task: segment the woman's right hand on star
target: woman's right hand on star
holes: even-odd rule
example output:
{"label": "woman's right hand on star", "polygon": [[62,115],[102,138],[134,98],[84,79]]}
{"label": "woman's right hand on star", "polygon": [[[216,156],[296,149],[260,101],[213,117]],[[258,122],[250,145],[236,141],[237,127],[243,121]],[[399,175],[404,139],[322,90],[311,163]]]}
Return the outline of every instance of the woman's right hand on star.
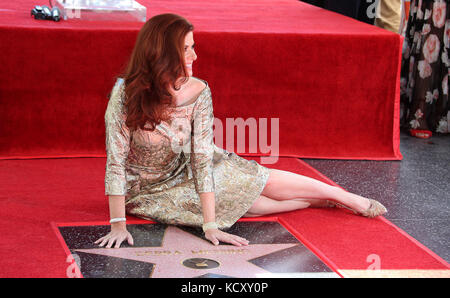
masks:
{"label": "woman's right hand on star", "polygon": [[119,248],[122,242],[126,240],[130,246],[134,244],[133,239],[131,234],[127,231],[126,226],[123,222],[117,222],[119,223],[115,223],[111,224],[111,231],[106,236],[102,237],[94,242],[95,244],[99,244],[100,247],[102,247],[106,244],[105,248],[111,248],[114,244],[114,248]]}

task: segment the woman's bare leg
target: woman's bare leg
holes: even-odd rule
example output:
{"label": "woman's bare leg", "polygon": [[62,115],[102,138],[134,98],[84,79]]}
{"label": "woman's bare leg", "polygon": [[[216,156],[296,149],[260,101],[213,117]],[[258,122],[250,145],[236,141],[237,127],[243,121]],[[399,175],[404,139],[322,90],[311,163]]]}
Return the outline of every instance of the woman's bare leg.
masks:
{"label": "woman's bare leg", "polygon": [[266,215],[270,214],[277,213],[292,211],[309,207],[311,203],[301,200],[282,200],[282,201],[271,199],[263,195],[261,195],[253,204],[244,217],[253,217]]}
{"label": "woman's bare leg", "polygon": [[270,169],[270,174],[266,185],[261,195],[279,201],[297,199],[333,200],[359,212],[365,211],[370,206],[370,202],[368,199],[358,195],[350,193],[338,187],[332,186],[312,178],[286,171],[275,169]]}

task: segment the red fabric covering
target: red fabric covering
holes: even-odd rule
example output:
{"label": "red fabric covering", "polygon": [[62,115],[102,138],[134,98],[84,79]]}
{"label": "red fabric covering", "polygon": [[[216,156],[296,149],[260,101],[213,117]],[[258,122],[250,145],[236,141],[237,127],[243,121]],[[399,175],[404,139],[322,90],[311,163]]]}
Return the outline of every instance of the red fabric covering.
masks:
{"label": "red fabric covering", "polygon": [[[184,1],[140,0],[147,8],[148,18],[160,13],[171,12],[183,15],[194,24],[198,59],[194,65],[194,75],[208,81],[212,90],[215,114],[225,125],[225,118],[279,118],[279,155],[318,158],[400,160],[398,119],[399,87],[398,83],[401,43],[401,36],[295,0],[223,1]],[[32,19],[29,11],[39,2],[28,0],[3,2],[0,12],[0,33],[2,37],[0,61],[0,158],[20,158],[54,156],[104,156],[104,134],[103,117],[109,93],[114,82],[114,77],[126,63],[142,23],[132,22],[99,22],[74,19],[57,23]],[[246,150],[238,154],[251,154],[247,138]],[[263,153],[259,145],[257,153]]]}
{"label": "red fabric covering", "polygon": [[[52,222],[60,223],[83,222],[96,222],[106,225],[109,218],[108,201],[104,194],[103,182],[105,158],[76,158],[66,159],[5,160],[0,161],[0,267],[0,277],[66,277],[66,270],[69,265],[65,252],[52,226]],[[334,269],[366,269],[369,265],[366,260],[368,255],[375,254],[380,255],[382,269],[447,269],[448,265],[416,241],[383,218],[369,219],[354,215],[342,209],[306,209],[277,215],[282,223],[289,225],[290,231]],[[294,172],[332,183],[306,164],[294,158],[281,158],[273,167]],[[259,158],[251,158],[259,162]]]}

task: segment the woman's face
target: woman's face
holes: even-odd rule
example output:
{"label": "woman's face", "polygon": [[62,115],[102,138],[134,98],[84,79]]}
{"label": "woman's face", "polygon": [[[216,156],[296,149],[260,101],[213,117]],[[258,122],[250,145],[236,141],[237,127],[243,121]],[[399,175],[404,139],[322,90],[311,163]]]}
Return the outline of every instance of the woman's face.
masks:
{"label": "woman's face", "polygon": [[185,43],[184,47],[185,53],[185,65],[188,75],[191,76],[193,75],[192,66],[193,62],[197,59],[197,56],[195,52],[194,47],[193,32],[191,31],[186,35],[185,39]]}

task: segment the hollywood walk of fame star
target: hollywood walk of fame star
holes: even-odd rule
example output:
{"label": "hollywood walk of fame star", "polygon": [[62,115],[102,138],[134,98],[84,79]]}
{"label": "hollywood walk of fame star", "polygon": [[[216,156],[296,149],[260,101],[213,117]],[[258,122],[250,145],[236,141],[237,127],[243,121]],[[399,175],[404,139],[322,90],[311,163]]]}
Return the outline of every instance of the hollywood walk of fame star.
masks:
{"label": "hollywood walk of fame star", "polygon": [[111,248],[77,249],[75,251],[127,259],[155,264],[149,277],[156,278],[173,278],[177,277],[188,278],[200,276],[209,273],[244,278],[258,277],[258,275],[263,275],[267,276],[269,272],[253,264],[248,261],[255,258],[298,245],[298,243],[292,244],[251,244],[239,247],[230,245],[222,245],[214,246],[208,241],[200,238],[182,230],[174,226],[168,226],[165,232],[161,247],[127,247],[115,249]]}

